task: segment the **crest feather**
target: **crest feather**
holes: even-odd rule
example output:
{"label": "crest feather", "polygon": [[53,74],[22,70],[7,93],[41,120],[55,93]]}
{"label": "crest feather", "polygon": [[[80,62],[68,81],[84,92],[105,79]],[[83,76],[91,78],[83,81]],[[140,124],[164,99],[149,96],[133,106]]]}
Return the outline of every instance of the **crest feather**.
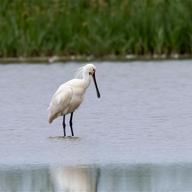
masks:
{"label": "crest feather", "polygon": [[83,77],[83,71],[84,67],[85,66],[81,67],[76,71],[75,76],[76,79],[82,79]]}

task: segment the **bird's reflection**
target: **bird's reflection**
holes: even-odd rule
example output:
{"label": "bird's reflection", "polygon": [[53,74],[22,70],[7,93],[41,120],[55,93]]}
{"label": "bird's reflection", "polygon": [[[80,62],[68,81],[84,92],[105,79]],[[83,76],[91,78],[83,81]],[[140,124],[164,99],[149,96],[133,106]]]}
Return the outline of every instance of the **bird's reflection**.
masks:
{"label": "bird's reflection", "polygon": [[97,188],[98,170],[99,169],[90,168],[92,169],[84,168],[68,168],[59,167],[55,168],[51,168],[50,170],[50,174],[54,190],[54,191],[58,192],[63,191],[74,191],[91,192],[95,192]]}
{"label": "bird's reflection", "polygon": [[89,166],[83,167],[49,167],[39,168],[41,167],[33,168],[26,167],[20,168],[0,168],[0,191],[5,192],[35,192],[39,191],[60,192],[92,192],[115,191],[139,192],[142,191],[191,191],[192,187],[192,165],[190,164],[188,165],[173,165],[163,166],[143,165],[123,166],[125,165],[118,166],[96,167]]}

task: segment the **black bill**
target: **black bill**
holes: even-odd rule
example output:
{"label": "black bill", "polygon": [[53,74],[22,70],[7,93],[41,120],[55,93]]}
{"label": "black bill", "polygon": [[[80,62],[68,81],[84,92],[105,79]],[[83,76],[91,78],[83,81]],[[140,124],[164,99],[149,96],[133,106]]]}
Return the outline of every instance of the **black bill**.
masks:
{"label": "black bill", "polygon": [[96,80],[95,73],[91,76],[93,76],[93,78],[96,90],[97,94],[97,97],[100,98],[100,94],[97,84]]}

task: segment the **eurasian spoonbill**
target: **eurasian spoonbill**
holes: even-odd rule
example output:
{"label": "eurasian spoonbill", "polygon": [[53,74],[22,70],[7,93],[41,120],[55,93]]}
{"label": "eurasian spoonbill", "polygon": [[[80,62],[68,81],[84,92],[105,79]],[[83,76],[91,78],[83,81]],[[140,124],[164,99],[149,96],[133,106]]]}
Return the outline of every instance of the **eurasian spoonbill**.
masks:
{"label": "eurasian spoonbill", "polygon": [[65,115],[69,114],[70,113],[71,114],[69,124],[71,129],[71,133],[74,137],[72,120],[73,118],[73,113],[79,106],[83,100],[84,95],[86,90],[89,86],[91,81],[91,76],[92,76],[95,86],[97,94],[97,97],[100,98],[100,93],[97,84],[95,75],[96,69],[96,67],[92,64],[87,64],[82,67],[77,71],[75,79],[66,82],[59,86],[57,90],[54,94],[49,105],[48,110],[48,122],[51,123],[55,119],[60,116],[63,116],[63,127],[64,137],[66,136],[66,132],[65,127],[66,129],[65,119]]}

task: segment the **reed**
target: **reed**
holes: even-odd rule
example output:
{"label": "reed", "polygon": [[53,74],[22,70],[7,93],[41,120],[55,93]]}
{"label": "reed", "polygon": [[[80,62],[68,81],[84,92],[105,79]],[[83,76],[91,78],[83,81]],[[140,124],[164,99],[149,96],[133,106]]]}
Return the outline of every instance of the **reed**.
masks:
{"label": "reed", "polygon": [[170,54],[192,54],[192,0],[133,0],[77,0],[21,0],[0,0],[1,4],[0,9],[0,57],[21,57],[46,56],[57,55],[61,56],[66,55],[93,55],[96,57],[101,57],[105,55],[122,55],[133,54],[137,55]]}

